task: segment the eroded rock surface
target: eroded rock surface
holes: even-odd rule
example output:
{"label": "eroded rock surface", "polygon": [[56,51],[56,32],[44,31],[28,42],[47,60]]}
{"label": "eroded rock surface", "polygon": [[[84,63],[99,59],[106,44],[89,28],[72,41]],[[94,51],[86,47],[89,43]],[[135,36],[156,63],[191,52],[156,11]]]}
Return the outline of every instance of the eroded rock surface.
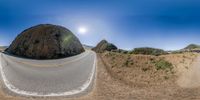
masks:
{"label": "eroded rock surface", "polygon": [[103,40],[97,44],[98,45],[91,50],[93,50],[98,53],[103,53],[101,52],[108,51],[117,50],[117,48],[114,44],[110,43],[109,43],[105,40]]}
{"label": "eroded rock surface", "polygon": [[19,34],[6,51],[7,52],[14,55],[28,58],[37,59],[54,59],[72,56],[79,54],[83,52],[84,52],[84,47],[83,49],[82,45],[79,40],[71,31],[64,27],[56,25],[46,24],[39,24],[41,25],[34,26],[30,28],[25,30],[20,34]]}

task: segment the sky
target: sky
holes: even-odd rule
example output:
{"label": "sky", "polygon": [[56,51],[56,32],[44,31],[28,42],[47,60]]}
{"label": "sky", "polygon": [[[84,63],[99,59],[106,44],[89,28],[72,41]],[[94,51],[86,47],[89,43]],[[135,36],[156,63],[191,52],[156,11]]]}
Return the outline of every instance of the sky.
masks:
{"label": "sky", "polygon": [[200,1],[196,0],[0,0],[0,45],[4,46],[8,46],[15,38],[19,34],[24,30],[32,26],[40,24],[52,24],[64,26],[70,30],[80,39],[81,43],[89,45],[94,46],[100,41],[104,39],[114,44],[119,48],[123,49],[130,50],[137,47],[151,47],[160,48],[166,50],[175,50],[184,48],[187,45],[193,43],[200,44]]}

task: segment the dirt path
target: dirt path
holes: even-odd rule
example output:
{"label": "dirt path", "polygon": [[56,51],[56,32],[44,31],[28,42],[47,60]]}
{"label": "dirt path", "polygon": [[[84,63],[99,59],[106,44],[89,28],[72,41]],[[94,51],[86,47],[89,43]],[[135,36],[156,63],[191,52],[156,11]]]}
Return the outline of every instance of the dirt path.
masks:
{"label": "dirt path", "polygon": [[182,73],[177,82],[179,86],[183,87],[184,88],[193,88],[200,87],[200,56],[197,57],[197,58],[191,66],[186,70]]}

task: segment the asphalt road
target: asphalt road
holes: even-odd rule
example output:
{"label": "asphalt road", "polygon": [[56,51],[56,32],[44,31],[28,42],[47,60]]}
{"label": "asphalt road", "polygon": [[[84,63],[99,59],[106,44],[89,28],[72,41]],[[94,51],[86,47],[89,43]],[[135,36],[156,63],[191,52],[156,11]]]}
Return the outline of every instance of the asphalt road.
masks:
{"label": "asphalt road", "polygon": [[24,95],[39,96],[54,96],[71,95],[79,93],[85,91],[92,82],[91,83],[93,76],[94,78],[95,69],[96,55],[93,51],[85,50],[87,51],[83,53],[76,56],[62,59],[52,60],[34,60],[15,57],[1,53],[0,56],[1,72],[3,79],[4,82],[8,89],[12,91],[13,92]]}

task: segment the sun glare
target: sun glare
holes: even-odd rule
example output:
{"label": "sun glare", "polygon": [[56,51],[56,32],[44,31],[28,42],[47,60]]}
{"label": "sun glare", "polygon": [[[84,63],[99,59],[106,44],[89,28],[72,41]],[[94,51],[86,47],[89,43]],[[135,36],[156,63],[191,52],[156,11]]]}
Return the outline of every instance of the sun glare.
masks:
{"label": "sun glare", "polygon": [[85,27],[80,27],[78,30],[80,34],[86,34],[87,30]]}

